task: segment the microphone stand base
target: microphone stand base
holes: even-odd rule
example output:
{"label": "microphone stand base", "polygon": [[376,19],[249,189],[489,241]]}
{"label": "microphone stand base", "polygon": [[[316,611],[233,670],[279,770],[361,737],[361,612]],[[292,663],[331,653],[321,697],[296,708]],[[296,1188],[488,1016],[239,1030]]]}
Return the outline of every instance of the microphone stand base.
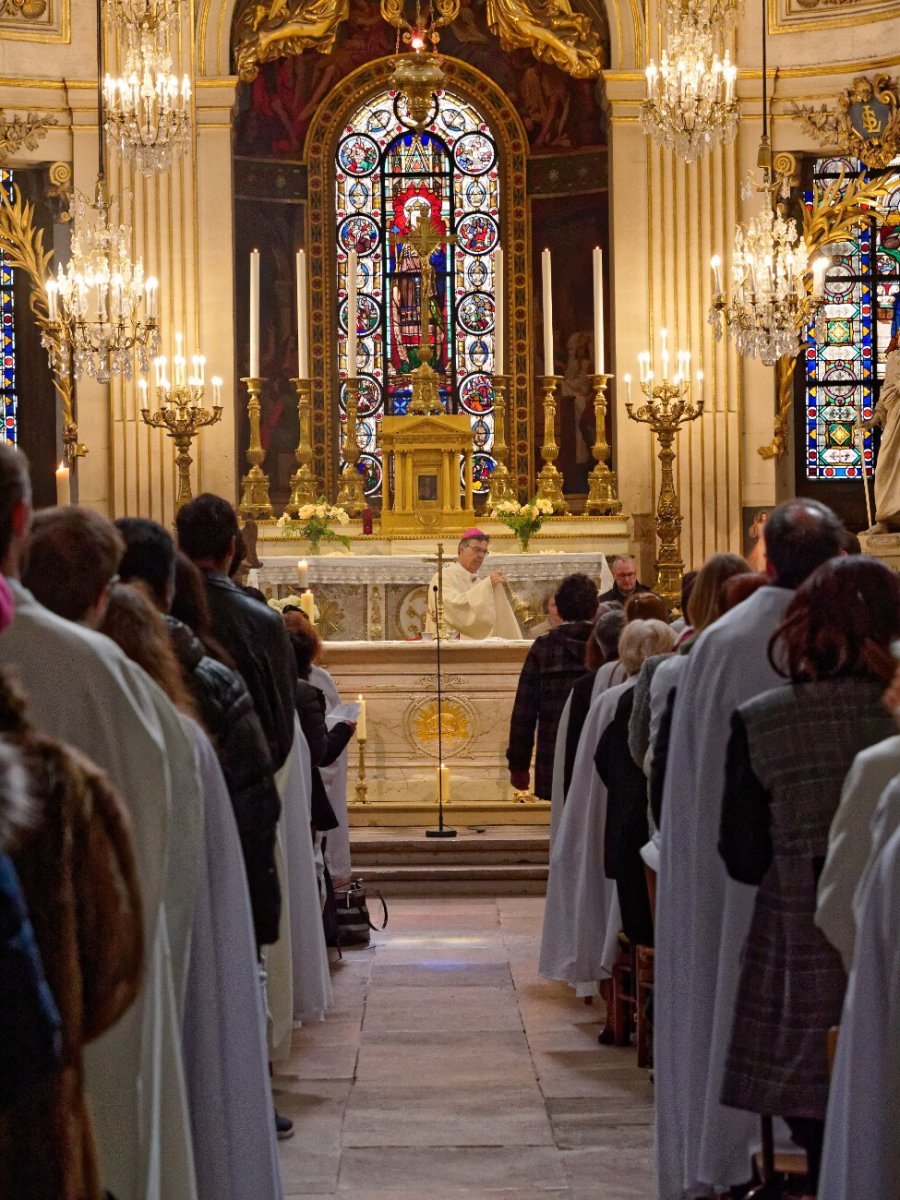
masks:
{"label": "microphone stand base", "polygon": [[446,827],[425,830],[425,836],[431,838],[452,838],[457,836],[457,830]]}

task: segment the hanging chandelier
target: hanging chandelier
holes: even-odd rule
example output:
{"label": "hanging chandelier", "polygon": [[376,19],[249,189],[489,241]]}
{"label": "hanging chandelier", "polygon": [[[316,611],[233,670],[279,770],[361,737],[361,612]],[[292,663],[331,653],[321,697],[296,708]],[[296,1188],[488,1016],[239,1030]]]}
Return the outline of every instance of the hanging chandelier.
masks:
{"label": "hanging chandelier", "polygon": [[666,44],[659,67],[651,60],[646,69],[646,96],[641,109],[641,122],[645,132],[659,145],[670,149],[687,163],[694,162],[713,144],[728,144],[735,136],[740,109],[735,93],[737,70],[726,50],[721,60],[714,51],[714,36],[719,20],[715,11],[701,2],[683,1],[669,5],[666,16]]}
{"label": "hanging chandelier", "polygon": [[[397,28],[397,45],[393,65],[394,69],[389,82],[405,109],[401,118],[417,133],[421,133],[435,116],[438,94],[445,81],[442,57],[436,52],[440,36],[439,27],[452,22],[459,13],[459,0],[430,0],[427,13],[422,11],[421,0],[416,0],[415,13],[411,21],[404,16],[405,0],[381,0],[382,17]],[[400,40],[411,47],[412,53],[400,53]]]}
{"label": "hanging chandelier", "polygon": [[726,331],[742,356],[757,357],[767,366],[774,366],[781,357],[794,358],[800,351],[807,327],[815,320],[817,337],[823,332],[821,324],[824,319],[825,277],[829,259],[819,255],[810,264],[807,246],[794,218],[786,212],[796,161],[787,153],[774,160],[768,134],[766,35],[766,0],[762,0],[763,18],[762,47],[762,135],[758,155],[761,181],[754,185],[751,178],[741,189],[745,200],[754,190],[765,197],[764,209],[745,226],[737,225],[731,263],[732,289],[730,300],[724,292],[719,256],[711,260],[713,288],[709,320],[719,341]]}
{"label": "hanging chandelier", "polygon": [[121,76],[105,75],[103,90],[107,113],[105,127],[108,138],[117,146],[123,157],[132,161],[137,169],[146,175],[169,169],[176,154],[188,150],[191,135],[190,80],[185,74],[180,82],[173,73],[169,43],[178,5],[144,0],[116,0],[110,7],[128,42],[124,72]]}
{"label": "hanging chandelier", "polygon": [[135,359],[140,372],[147,373],[159,347],[157,280],[145,277],[142,260],[131,261],[132,231],[120,221],[118,201],[110,196],[106,187],[103,124],[103,55],[101,9],[98,2],[98,178],[93,202],[77,191],[71,196],[68,216],[72,224],[71,257],[46,284],[48,319],[42,335],[42,345],[47,349],[52,367],[60,376],[80,379],[84,374],[106,384],[114,374],[131,380]]}

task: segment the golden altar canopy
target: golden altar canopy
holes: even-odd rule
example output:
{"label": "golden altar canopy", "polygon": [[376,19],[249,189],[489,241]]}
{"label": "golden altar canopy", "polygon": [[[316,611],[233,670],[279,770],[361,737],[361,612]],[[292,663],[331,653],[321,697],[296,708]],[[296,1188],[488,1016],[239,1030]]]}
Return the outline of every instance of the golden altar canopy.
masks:
{"label": "golden altar canopy", "polygon": [[[466,414],[432,413],[421,415],[385,416],[381,428],[382,447],[385,463],[382,479],[382,533],[387,535],[406,534],[421,535],[423,530],[462,531],[475,523],[473,500],[471,424]],[[460,459],[462,455],[465,495],[461,495],[459,483]],[[393,476],[393,499],[390,494],[390,477]]]}

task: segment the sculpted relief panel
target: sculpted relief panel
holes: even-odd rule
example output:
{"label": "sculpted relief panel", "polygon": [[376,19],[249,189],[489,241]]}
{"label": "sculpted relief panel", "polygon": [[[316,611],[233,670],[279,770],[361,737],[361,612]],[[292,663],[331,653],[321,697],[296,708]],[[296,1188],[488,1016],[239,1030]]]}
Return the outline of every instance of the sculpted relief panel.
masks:
{"label": "sculpted relief panel", "polygon": [[889,20],[900,15],[900,3],[896,0],[769,0],[768,25],[770,34],[789,33],[805,30],[819,30],[848,26],[862,22]]}
{"label": "sculpted relief panel", "polygon": [[42,42],[68,42],[70,37],[70,0],[0,0],[0,38]]}

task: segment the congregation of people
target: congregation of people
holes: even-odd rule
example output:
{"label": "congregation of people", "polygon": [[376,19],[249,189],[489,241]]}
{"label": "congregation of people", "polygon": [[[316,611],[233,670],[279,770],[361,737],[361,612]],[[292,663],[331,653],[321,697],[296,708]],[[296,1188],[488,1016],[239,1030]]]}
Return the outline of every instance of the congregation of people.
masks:
{"label": "congregation of people", "polygon": [[900,1197],[900,735],[900,582],[889,566],[860,554],[857,540],[824,504],[799,498],[776,507],[765,524],[765,572],[754,571],[738,554],[716,554],[684,577],[680,616],[673,622],[662,601],[638,581],[634,559],[624,556],[613,564],[614,586],[601,594],[586,576],[571,576],[560,585],[550,610],[550,629],[529,650],[516,695],[507,754],[512,786],[527,790],[534,745],[534,793],[551,802],[550,866],[539,967],[542,977],[565,982],[588,1002],[607,1001],[600,1044],[629,1042],[635,1025],[651,1031],[637,1061],[653,1071],[657,1193],[661,1200],[744,1197],[755,1183],[777,1184],[776,1150],[790,1153],[791,1194],[833,1200]]}
{"label": "congregation of people", "polygon": [[179,510],[176,541],[164,527],[145,519],[110,520],[84,508],[66,507],[33,512],[25,456],[5,443],[0,448],[0,1087],[0,1197],[22,1200],[280,1200],[282,1190],[276,1140],[292,1133],[292,1121],[274,1112],[270,1067],[287,1057],[296,1024],[321,1020],[333,999],[322,910],[328,887],[349,882],[345,750],[355,725],[326,716],[340,701],[330,675],[315,663],[320,646],[313,626],[297,611],[283,615],[239,581],[240,535],[234,507],[214,495],[201,495]]}

